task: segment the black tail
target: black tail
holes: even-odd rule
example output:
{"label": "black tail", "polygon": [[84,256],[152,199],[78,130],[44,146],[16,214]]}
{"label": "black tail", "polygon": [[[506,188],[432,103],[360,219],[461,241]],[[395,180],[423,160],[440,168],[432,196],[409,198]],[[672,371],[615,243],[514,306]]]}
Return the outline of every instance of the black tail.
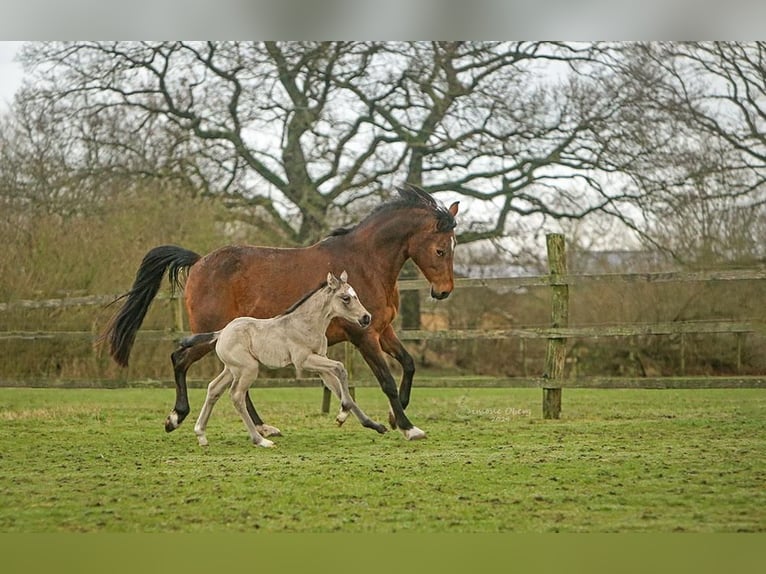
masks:
{"label": "black tail", "polygon": [[196,334],[184,338],[179,341],[180,348],[189,348],[201,344],[211,343],[217,339],[221,331],[215,331],[217,332],[212,332]]}
{"label": "black tail", "polygon": [[201,256],[189,250],[173,245],[155,247],[146,254],[138,270],[131,290],[117,300],[127,298],[122,308],[114,315],[101,338],[109,341],[111,357],[121,366],[127,366],[129,357],[137,331],[142,324],[151,302],[159,290],[164,272],[168,270],[171,285],[180,287],[180,271],[191,266],[199,260]]}

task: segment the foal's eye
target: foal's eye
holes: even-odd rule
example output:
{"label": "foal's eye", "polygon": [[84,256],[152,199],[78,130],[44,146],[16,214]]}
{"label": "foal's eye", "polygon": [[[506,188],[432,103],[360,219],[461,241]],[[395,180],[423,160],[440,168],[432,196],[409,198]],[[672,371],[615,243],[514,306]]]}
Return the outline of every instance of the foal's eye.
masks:
{"label": "foal's eye", "polygon": [[445,251],[442,249],[437,249],[436,251],[436,255],[439,257],[443,257],[445,255]]}
{"label": "foal's eye", "polygon": [[352,298],[348,295],[342,295],[341,298],[342,301],[346,304],[350,303],[351,299]]}

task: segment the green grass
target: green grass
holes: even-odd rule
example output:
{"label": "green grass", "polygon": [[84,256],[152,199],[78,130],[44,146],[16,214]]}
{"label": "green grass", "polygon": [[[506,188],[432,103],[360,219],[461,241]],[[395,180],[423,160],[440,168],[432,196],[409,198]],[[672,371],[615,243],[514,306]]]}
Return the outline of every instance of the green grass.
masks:
{"label": "green grass", "polygon": [[[267,421],[283,429],[276,449],[259,449],[250,444],[244,427],[226,396],[215,409],[208,428],[209,448],[198,447],[192,428],[205,391],[191,390],[192,414],[177,432],[165,434],[162,424],[173,401],[172,389],[77,390],[73,389],[0,389],[0,532],[156,532],[179,531],[360,532],[552,532],[609,532],[652,531],[741,532],[766,530],[766,393],[762,390],[564,390],[562,420],[540,420],[541,391],[522,389],[415,389],[408,413],[414,422],[429,433],[429,439],[410,444],[396,431],[380,436],[350,418],[344,427],[336,428],[333,416],[319,413],[320,389],[254,389],[254,400]],[[357,401],[373,417],[385,422],[387,407],[382,393],[376,388],[358,388]]]}

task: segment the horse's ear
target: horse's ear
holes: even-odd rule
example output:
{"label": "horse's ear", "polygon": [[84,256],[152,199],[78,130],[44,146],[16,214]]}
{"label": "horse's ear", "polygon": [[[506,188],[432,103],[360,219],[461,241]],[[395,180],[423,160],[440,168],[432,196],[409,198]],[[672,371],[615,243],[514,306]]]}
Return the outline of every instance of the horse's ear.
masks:
{"label": "horse's ear", "polygon": [[348,276],[346,270],[343,270],[340,276],[340,280],[342,283],[346,283],[348,278]]}
{"label": "horse's ear", "polygon": [[448,209],[452,216],[454,217],[457,215],[459,206],[459,201],[457,201],[452,203]]}
{"label": "horse's ear", "polygon": [[334,276],[332,272],[328,272],[327,277],[327,284],[330,288],[334,290],[338,289],[339,285],[338,279]]}

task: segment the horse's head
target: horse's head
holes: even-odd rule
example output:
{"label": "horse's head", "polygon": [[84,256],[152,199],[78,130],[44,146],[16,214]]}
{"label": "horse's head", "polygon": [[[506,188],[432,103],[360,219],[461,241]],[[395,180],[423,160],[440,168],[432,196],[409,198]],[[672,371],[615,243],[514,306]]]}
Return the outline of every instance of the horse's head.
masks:
{"label": "horse's head", "polygon": [[331,272],[327,276],[327,284],[331,292],[330,304],[332,316],[342,318],[359,325],[363,328],[368,327],[371,323],[371,315],[360,301],[355,290],[347,281],[347,274],[345,269],[337,279]]}
{"label": "horse's head", "polygon": [[408,254],[430,283],[431,287],[431,296],[436,299],[444,299],[449,296],[454,287],[454,280],[453,261],[456,242],[454,229],[456,224],[454,219],[458,212],[459,202],[455,202],[447,209],[440,207],[434,213],[434,217],[426,219],[419,232],[411,237],[408,247]]}

